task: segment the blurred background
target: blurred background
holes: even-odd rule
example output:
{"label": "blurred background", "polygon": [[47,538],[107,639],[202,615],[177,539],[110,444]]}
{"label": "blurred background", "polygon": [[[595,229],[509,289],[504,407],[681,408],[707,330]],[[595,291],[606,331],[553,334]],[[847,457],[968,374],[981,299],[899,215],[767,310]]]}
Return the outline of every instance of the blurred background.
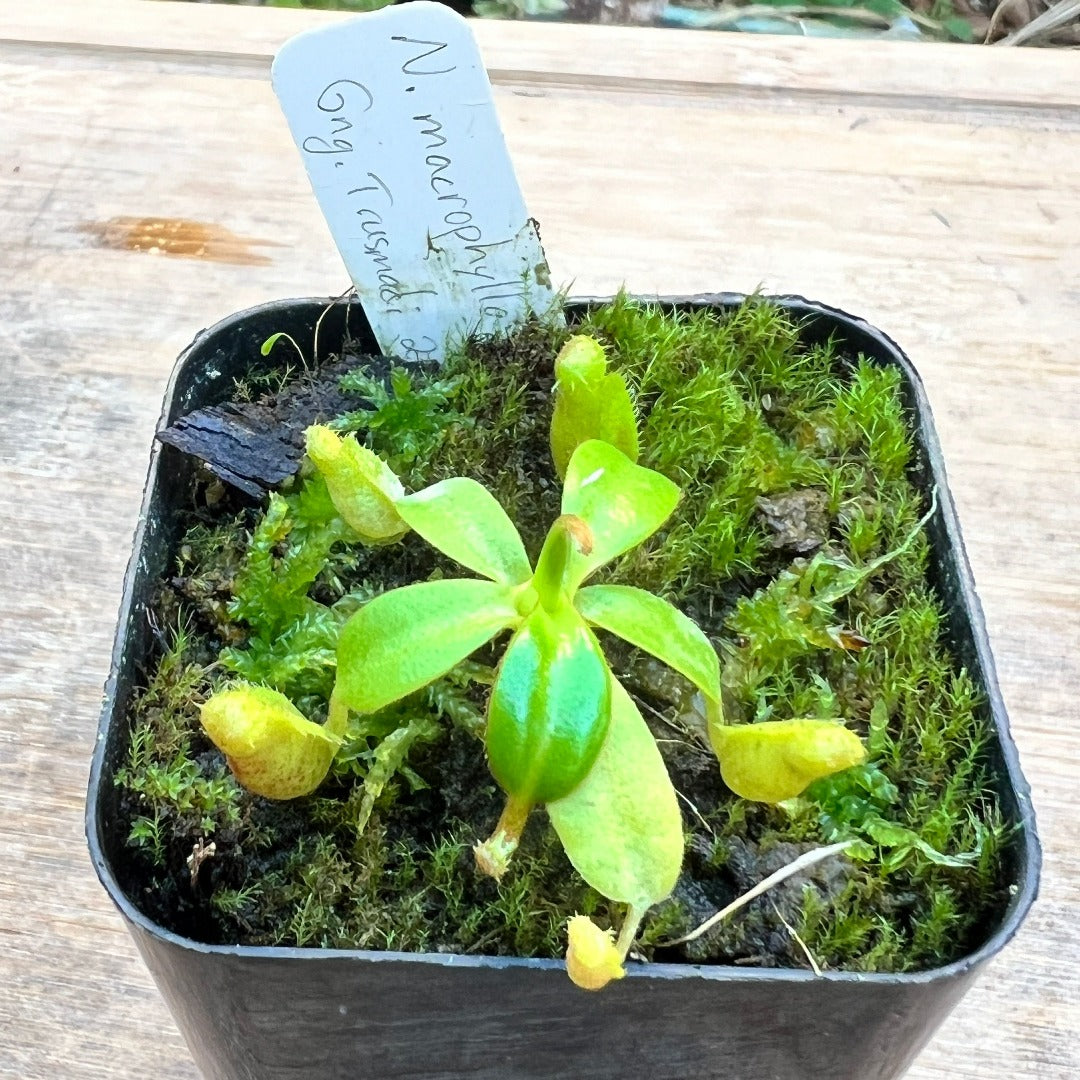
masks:
{"label": "blurred background", "polygon": [[[1080,0],[447,0],[447,5],[462,14],[485,18],[550,20],[810,36],[901,39],[915,41],[951,41],[978,44],[1080,48]],[[310,8],[362,12],[384,7],[396,0],[187,0],[199,3],[229,3],[271,7]]]}

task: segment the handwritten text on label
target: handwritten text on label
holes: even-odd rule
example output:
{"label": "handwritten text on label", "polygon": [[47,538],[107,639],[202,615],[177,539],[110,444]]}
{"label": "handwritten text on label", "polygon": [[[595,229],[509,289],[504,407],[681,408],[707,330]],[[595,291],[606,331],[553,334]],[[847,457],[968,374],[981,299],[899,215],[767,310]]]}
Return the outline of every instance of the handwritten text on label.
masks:
{"label": "handwritten text on label", "polygon": [[490,86],[466,22],[443,5],[420,1],[302,34],[285,45],[274,62],[273,81],[318,200],[382,349],[417,359],[440,359],[448,342],[474,331],[489,332],[553,308],[555,299],[535,224],[528,218],[492,103]]}

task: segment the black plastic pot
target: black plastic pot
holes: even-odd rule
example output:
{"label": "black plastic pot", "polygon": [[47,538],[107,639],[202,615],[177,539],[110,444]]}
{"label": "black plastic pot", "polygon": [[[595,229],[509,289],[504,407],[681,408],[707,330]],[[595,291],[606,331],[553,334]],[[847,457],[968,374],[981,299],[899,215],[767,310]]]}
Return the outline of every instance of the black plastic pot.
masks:
{"label": "black plastic pot", "polygon": [[[947,967],[918,974],[884,975],[659,964],[630,967],[628,977],[595,995],[573,988],[559,961],[310,949],[209,946],[182,938],[155,925],[118,886],[115,868],[124,857],[113,777],[126,745],[128,706],[153,647],[147,609],[156,581],[169,565],[193,465],[172,447],[155,445],[124,595],[89,790],[87,830],[93,861],[206,1077],[212,1080],[394,1080],[398,1078],[539,1078],[683,1080],[886,1080],[900,1076],[990,958],[1013,936],[1037,893],[1040,853],[1027,784],[1021,774],[923,387],[906,357],[892,341],[861,320],[795,297],[778,301],[801,320],[807,341],[836,337],[854,354],[901,368],[921,454],[917,481],[925,492],[937,486],[937,510],[930,523],[935,584],[948,609],[952,649],[982,687],[998,734],[991,754],[1004,814],[1017,825],[1008,857],[1014,886],[1008,910],[974,953]],[[195,408],[223,400],[272,332],[287,331],[300,342],[310,342],[324,300],[275,302],[231,316],[200,335],[179,359],[165,399],[163,425]],[[338,302],[323,319],[318,339],[332,351],[346,328],[377,352],[362,310]],[[675,307],[733,308],[743,297],[723,294],[663,301]],[[567,310],[571,318],[591,301],[579,301]]]}

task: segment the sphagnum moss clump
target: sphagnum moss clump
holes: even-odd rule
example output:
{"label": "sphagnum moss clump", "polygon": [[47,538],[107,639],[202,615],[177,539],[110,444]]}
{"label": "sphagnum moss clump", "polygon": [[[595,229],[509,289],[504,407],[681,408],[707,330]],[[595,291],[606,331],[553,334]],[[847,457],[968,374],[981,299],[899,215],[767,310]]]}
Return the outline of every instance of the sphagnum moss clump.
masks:
{"label": "sphagnum moss clump", "polygon": [[[678,485],[683,498],[658,531],[597,571],[589,586],[637,586],[674,603],[702,628],[719,655],[724,709],[736,724],[843,721],[863,738],[867,759],[772,806],[737,798],[719,779],[695,685],[600,628],[606,660],[653,731],[682,806],[687,855],[674,893],[647,916],[637,947],[646,956],[874,970],[926,969],[959,955],[1001,902],[999,850],[1005,835],[982,761],[989,730],[976,688],[947,655],[942,606],[927,583],[926,503],[909,478],[916,461],[896,371],[839,355],[829,343],[806,346],[784,312],[755,300],[723,318],[708,312],[673,314],[620,299],[588,316],[573,332],[599,342],[626,398],[609,423],[617,445],[631,409],[638,422],[638,465]],[[214,525],[193,521],[175,573],[163,587],[160,619],[178,627],[136,708],[128,761],[118,775],[138,870],[150,877],[151,914],[184,932],[215,941],[561,956],[570,915],[618,925],[617,907],[575,874],[544,813],[533,814],[520,830],[511,869],[497,881],[474,872],[472,845],[494,827],[504,800],[477,749],[503,644],[487,645],[420,690],[373,713],[334,718],[334,650],[342,629],[374,597],[405,583],[461,577],[461,566],[412,532],[395,542],[356,546],[334,503],[334,468],[323,463],[273,499],[266,517],[247,509]],[[535,323],[509,339],[466,343],[437,374],[402,373],[360,407],[338,425],[403,469],[410,491],[459,476],[484,484],[517,529],[530,573],[560,512],[561,482],[548,448],[555,366],[566,333]],[[199,726],[198,705],[236,677],[286,694],[313,729],[322,723],[342,741],[326,779],[313,794],[284,804],[254,797],[236,784]],[[807,847],[847,839],[851,858],[818,868],[804,885],[781,888],[691,946],[665,948],[741,891]],[[579,957],[603,951],[606,937],[578,937]],[[582,378],[610,378],[583,353]]]}

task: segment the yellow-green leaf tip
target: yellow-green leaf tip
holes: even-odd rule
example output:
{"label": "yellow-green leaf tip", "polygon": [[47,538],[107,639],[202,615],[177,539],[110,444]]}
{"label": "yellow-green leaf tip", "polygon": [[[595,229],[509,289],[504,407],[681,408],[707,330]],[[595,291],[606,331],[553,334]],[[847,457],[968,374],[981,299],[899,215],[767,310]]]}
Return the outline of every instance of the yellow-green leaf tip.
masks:
{"label": "yellow-green leaf tip", "polygon": [[723,780],[734,793],[749,800],[775,804],[797,796],[815,780],[861,763],[866,759],[866,751],[857,735],[839,723],[827,720],[798,719],[731,726],[710,724],[710,738],[720,763]]}
{"label": "yellow-green leaf tip", "polygon": [[603,348],[597,340],[587,335],[573,335],[563,346],[555,360],[555,372],[557,380],[594,379],[604,376],[606,370],[606,362]]}
{"label": "yellow-green leaf tip", "polygon": [[354,435],[341,436],[325,425],[314,425],[306,431],[306,449],[308,456],[325,479],[330,496],[339,515],[362,540],[369,544],[389,543],[402,537],[410,529],[398,512],[395,503],[406,495],[399,479],[380,457],[358,443]]}
{"label": "yellow-green leaf tip", "polygon": [[634,404],[623,376],[617,372],[608,372],[603,348],[597,340],[578,334],[567,341],[555,360],[556,388],[550,438],[552,457],[560,477],[565,477],[569,461],[577,446],[588,439],[598,439],[614,446],[635,463],[639,455],[639,442]]}
{"label": "yellow-green leaf tip", "polygon": [[243,684],[214,694],[201,708],[201,723],[208,736],[225,755],[229,766],[239,783],[255,794],[278,800],[292,799],[312,793],[326,777],[339,741],[319,725],[307,720],[285,696],[269,688]]}
{"label": "yellow-green leaf tip", "polygon": [[610,982],[624,977],[625,971],[611,931],[602,930],[586,916],[576,915],[568,921],[568,946],[566,954],[567,973],[576,986],[586,990],[600,990]]}

